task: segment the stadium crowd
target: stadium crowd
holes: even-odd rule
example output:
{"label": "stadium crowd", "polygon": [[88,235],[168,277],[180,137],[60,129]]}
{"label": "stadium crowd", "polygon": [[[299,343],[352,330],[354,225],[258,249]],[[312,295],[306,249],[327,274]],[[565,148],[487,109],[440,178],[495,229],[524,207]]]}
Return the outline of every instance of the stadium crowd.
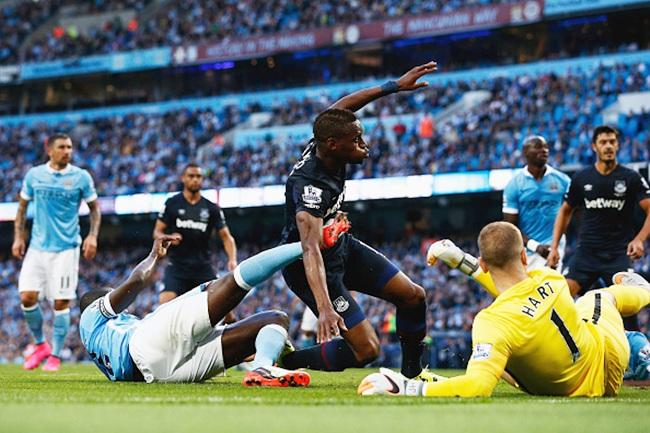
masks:
{"label": "stadium crowd", "polygon": [[[376,245],[408,275],[425,288],[428,302],[427,323],[432,358],[431,363],[440,367],[458,368],[463,367],[471,347],[469,343],[469,333],[475,314],[490,303],[490,297],[464,275],[443,265],[425,266],[423,258],[426,247],[431,240],[411,236],[399,242],[388,242]],[[22,316],[17,288],[17,277],[21,263],[9,257],[0,262],[0,363],[22,362],[22,352],[30,341],[30,335]],[[100,248],[97,258],[93,262],[82,260],[80,265],[79,296],[91,289],[115,285],[126,278],[134,265],[147,254],[148,248],[142,246],[130,248],[120,247]],[[291,318],[290,334],[295,341],[300,341],[299,327],[304,305],[286,286],[281,274],[277,274],[250,293],[235,311],[237,317],[242,318],[267,309],[279,309],[287,312]],[[356,297],[379,336],[385,349],[382,357],[378,362],[392,362],[385,359],[399,353],[395,331],[395,311],[392,305],[376,298],[360,294]],[[73,307],[72,324],[66,344],[65,361],[86,360],[87,356],[79,340],[77,328],[78,310]],[[157,284],[139,297],[130,312],[143,316],[155,308],[161,286],[160,277]],[[239,251],[240,258],[249,256],[269,246],[242,244]],[[644,310],[639,315],[642,332],[650,333],[650,311]],[[216,268],[225,273],[226,256],[221,253],[214,255]],[[636,263],[636,269],[643,272],[650,272],[650,255]],[[45,323],[51,323],[52,309],[45,307],[44,312]],[[469,251],[476,252],[473,242],[467,241],[459,243]],[[51,335],[51,329],[45,326],[46,335]]]}
{"label": "stadium crowd", "polygon": [[[17,63],[28,60],[36,60],[43,61],[58,57],[67,57],[71,55],[84,55],[97,53],[101,47],[96,38],[100,38],[104,46],[108,47],[120,45],[110,41],[116,39],[116,33],[111,31],[111,26],[121,25],[119,22],[106,23],[102,29],[95,29],[88,34],[77,34],[73,28],[66,31],[55,27],[51,33],[42,37],[36,37],[27,44],[30,48],[26,50],[24,58],[20,55],[21,44],[25,43],[26,38],[59,12],[60,8],[73,6],[77,10],[85,14],[93,14],[128,9],[139,11],[143,9],[145,2],[140,0],[93,0],[81,2],[77,0],[55,0],[21,1],[4,1],[0,8],[0,65]],[[85,51],[78,51],[78,47],[85,47]],[[94,45],[94,49],[88,49],[89,45]]]}
{"label": "stadium crowd", "polygon": [[[590,139],[591,127],[603,121],[601,113],[623,92],[650,91],[650,64],[601,66],[591,71],[575,70],[563,75],[550,74],[454,83],[433,86],[425,91],[413,94],[395,94],[369,105],[361,116],[380,118],[377,126],[366,131],[371,147],[371,159],[360,166],[350,167],[348,176],[355,179],[364,178],[514,167],[521,165],[520,141],[532,132],[545,135],[551,144],[552,165],[587,164],[593,161]],[[269,125],[308,123],[321,110],[333,102],[339,95],[322,96],[267,105],[255,101],[242,108],[232,104],[216,111],[211,109],[179,110],[158,114],[135,113],[73,123],[0,126],[0,149],[6,157],[0,163],[5,179],[0,185],[0,201],[15,201],[26,170],[44,160],[44,140],[54,131],[69,132],[75,144],[74,163],[91,170],[100,195],[176,191],[178,171],[197,153],[201,154],[210,186],[228,187],[259,186],[283,183],[307,143],[303,140],[269,133],[262,140],[237,147],[221,135],[247,119],[251,113],[264,111],[271,114]],[[624,163],[648,160],[650,156],[650,112],[618,116],[623,138],[618,160]],[[452,116],[446,122],[436,125],[434,116],[440,110],[459,100],[466,91],[488,90],[490,98],[469,110]],[[393,115],[398,116],[398,122],[387,128],[380,120]],[[399,115],[413,114],[410,121],[399,120]]]}
{"label": "stadium crowd", "polygon": [[[126,23],[118,17],[112,17],[107,21],[82,33],[74,29],[56,29],[31,41],[25,49],[25,61],[44,61],[54,59],[164,46],[213,41],[275,33],[297,31],[343,24],[358,23],[428,13],[443,13],[474,6],[517,2],[520,0],[456,0],[452,1],[430,0],[426,1],[404,0],[339,0],[324,2],[279,0],[270,2],[238,1],[232,0],[193,0],[181,2],[167,2],[154,13],[152,17],[139,22],[138,16]],[[83,8],[79,13],[89,14],[127,8],[140,12],[148,2],[141,0],[95,0],[89,8]],[[34,28],[36,23],[20,13],[17,20],[20,26],[26,21]],[[14,52],[17,48],[24,35],[11,44]],[[51,13],[59,4],[67,2],[52,0]],[[82,6],[81,2],[67,1]],[[16,56],[6,61],[16,61]]]}
{"label": "stadium crowd", "polygon": [[18,63],[20,59],[19,52],[20,46],[26,37],[35,30],[52,15],[62,2],[58,0],[44,0],[37,2],[23,2],[11,3],[0,5],[0,64],[11,64]]}

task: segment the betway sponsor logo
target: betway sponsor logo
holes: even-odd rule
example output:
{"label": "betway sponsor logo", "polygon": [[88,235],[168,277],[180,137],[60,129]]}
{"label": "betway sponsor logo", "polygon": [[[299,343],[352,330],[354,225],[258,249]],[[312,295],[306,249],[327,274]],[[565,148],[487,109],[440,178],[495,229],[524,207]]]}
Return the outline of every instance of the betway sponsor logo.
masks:
{"label": "betway sponsor logo", "polygon": [[205,232],[207,229],[207,223],[203,222],[199,222],[192,220],[183,220],[179,218],[176,219],[176,224],[177,228],[193,229],[198,230]]}
{"label": "betway sponsor logo", "polygon": [[584,199],[585,203],[585,207],[588,209],[615,209],[621,211],[625,204],[625,200],[624,200],[598,198],[597,199],[591,200]]}

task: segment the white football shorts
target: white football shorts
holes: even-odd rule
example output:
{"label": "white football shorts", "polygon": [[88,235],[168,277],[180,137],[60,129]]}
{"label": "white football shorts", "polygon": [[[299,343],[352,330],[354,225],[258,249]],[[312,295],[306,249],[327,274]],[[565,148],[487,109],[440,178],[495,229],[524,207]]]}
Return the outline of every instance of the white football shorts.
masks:
{"label": "white football shorts", "polygon": [[76,292],[78,281],[79,260],[80,248],[76,247],[58,252],[49,252],[31,248],[27,250],[19,276],[19,292],[34,291],[40,293],[40,298],[45,298],[49,300],[69,300],[76,299]]}
{"label": "white football shorts", "polygon": [[146,382],[200,382],[222,373],[224,369],[222,346],[221,342],[224,326],[211,327],[208,311],[207,292],[189,292],[184,295],[160,306],[144,318],[134,333],[129,343],[129,350],[136,367],[141,371]]}
{"label": "white football shorts", "polygon": [[[547,266],[546,264],[547,260],[538,254],[527,251],[527,255],[528,261],[527,270],[530,271],[535,269],[539,269]],[[566,242],[566,238],[563,236],[560,241],[558,248],[559,256],[560,256],[558,264],[556,270],[561,273],[563,265],[563,261],[565,253]]]}

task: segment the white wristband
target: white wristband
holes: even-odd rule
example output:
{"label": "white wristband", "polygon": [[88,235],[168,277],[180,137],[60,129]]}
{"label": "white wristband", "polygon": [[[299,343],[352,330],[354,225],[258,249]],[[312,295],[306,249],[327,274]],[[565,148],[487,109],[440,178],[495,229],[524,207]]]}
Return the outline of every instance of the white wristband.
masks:
{"label": "white wristband", "polygon": [[533,239],[529,239],[526,244],[526,248],[530,251],[532,252],[536,252],[537,248],[537,247],[541,244]]}

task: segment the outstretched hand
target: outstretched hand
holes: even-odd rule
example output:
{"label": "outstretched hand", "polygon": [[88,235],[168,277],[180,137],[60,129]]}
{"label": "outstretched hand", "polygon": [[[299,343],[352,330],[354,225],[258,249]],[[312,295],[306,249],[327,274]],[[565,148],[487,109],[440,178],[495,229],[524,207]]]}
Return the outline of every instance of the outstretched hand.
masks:
{"label": "outstretched hand", "polygon": [[401,76],[397,81],[399,91],[409,91],[414,90],[428,86],[430,84],[425,81],[419,83],[416,81],[423,76],[436,71],[437,69],[437,64],[434,60],[425,64],[417,66],[413,68]]}
{"label": "outstretched hand", "polygon": [[157,258],[161,258],[165,256],[169,247],[172,245],[177,245],[180,240],[180,234],[165,234],[155,239],[153,245],[152,249],[151,254],[157,257]]}

